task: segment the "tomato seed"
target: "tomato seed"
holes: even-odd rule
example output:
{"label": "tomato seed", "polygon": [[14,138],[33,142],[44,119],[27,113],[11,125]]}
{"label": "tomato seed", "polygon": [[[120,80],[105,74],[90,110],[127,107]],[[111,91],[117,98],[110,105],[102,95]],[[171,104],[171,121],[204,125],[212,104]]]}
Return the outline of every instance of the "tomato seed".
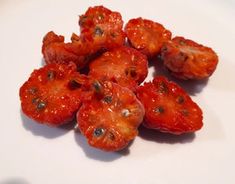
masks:
{"label": "tomato seed", "polygon": [[105,96],[103,99],[103,101],[109,104],[112,102],[112,96]]}
{"label": "tomato seed", "polygon": [[154,112],[161,114],[165,111],[163,107],[161,106],[160,106],[156,108],[155,107]]}
{"label": "tomato seed", "polygon": [[40,110],[44,109],[46,107],[46,103],[44,102],[39,102],[37,105],[37,109]]}
{"label": "tomato seed", "polygon": [[100,93],[102,88],[101,84],[97,81],[96,80],[93,84],[93,86],[95,90],[95,92]]}
{"label": "tomato seed", "polygon": [[101,20],[104,18],[103,14],[99,14],[101,15],[98,15],[98,19]]}
{"label": "tomato seed", "polygon": [[47,76],[48,80],[53,80],[55,77],[55,72],[53,71],[48,71]]}
{"label": "tomato seed", "polygon": [[115,140],[115,137],[113,133],[111,132],[108,133],[108,138],[113,141]]}
{"label": "tomato seed", "polygon": [[158,91],[161,93],[167,93],[168,92],[168,88],[166,84],[164,82],[160,82],[159,84],[158,82]]}
{"label": "tomato seed", "polygon": [[116,33],[111,33],[111,35],[110,33],[111,37],[115,38],[117,35]]}
{"label": "tomato seed", "polygon": [[96,27],[94,33],[94,34],[98,36],[102,36],[104,32],[100,27]]}
{"label": "tomato seed", "polygon": [[187,109],[183,109],[181,112],[184,116],[188,116],[189,115],[189,111]]}
{"label": "tomato seed", "polygon": [[179,59],[183,61],[185,61],[189,58],[188,57],[185,53],[181,52],[179,52]]}
{"label": "tomato seed", "polygon": [[127,117],[130,115],[130,111],[127,109],[123,109],[121,113],[122,113],[122,116]]}
{"label": "tomato seed", "polygon": [[80,85],[76,80],[73,79],[69,81],[69,85],[68,83],[70,89],[73,90],[81,87],[81,83]]}
{"label": "tomato seed", "polygon": [[180,96],[179,95],[176,99],[177,103],[181,104],[184,103],[184,97]]}
{"label": "tomato seed", "polygon": [[102,135],[104,135],[102,134],[106,131],[102,128],[96,128],[94,131],[93,135],[96,137],[98,137]]}
{"label": "tomato seed", "polygon": [[39,100],[39,98],[35,97],[37,98],[33,98],[32,101],[33,104],[38,104]]}
{"label": "tomato seed", "polygon": [[28,90],[30,94],[34,94],[39,90],[35,87],[33,87]]}
{"label": "tomato seed", "polygon": [[125,73],[128,77],[129,74],[132,78],[136,77],[137,73],[136,72],[136,68],[134,67],[129,67],[131,68],[127,68],[125,71]]}

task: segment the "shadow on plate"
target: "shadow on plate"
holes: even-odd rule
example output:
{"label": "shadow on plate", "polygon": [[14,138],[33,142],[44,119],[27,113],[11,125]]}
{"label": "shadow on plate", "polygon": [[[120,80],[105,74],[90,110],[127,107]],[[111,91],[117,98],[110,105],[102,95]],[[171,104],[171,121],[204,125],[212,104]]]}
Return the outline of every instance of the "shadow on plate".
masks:
{"label": "shadow on plate", "polygon": [[191,133],[179,135],[175,135],[167,133],[163,133],[156,130],[146,128],[143,126],[142,125],[139,129],[139,137],[145,140],[149,141],[153,141],[159,143],[175,144],[178,143],[184,144],[185,143],[189,143],[193,141],[195,137],[195,133]]}
{"label": "shadow on plate", "polygon": [[0,181],[0,184],[31,184],[29,182],[22,178],[20,178],[14,177],[16,178],[11,178]]}
{"label": "shadow on plate", "polygon": [[133,142],[132,142],[124,149],[120,151],[116,152],[106,152],[95,148],[90,146],[87,142],[86,138],[79,132],[75,132],[74,134],[76,143],[82,148],[87,157],[88,157],[95,160],[106,162],[110,162],[118,159],[124,156],[125,156],[129,155],[130,151],[129,148]]}
{"label": "shadow on plate", "polygon": [[41,59],[41,67],[46,65],[46,63],[43,57]]}
{"label": "shadow on plate", "polygon": [[154,71],[152,75],[152,77],[159,76],[164,76],[168,78],[169,80],[173,81],[181,86],[187,92],[191,95],[195,96],[198,92],[199,94],[207,84],[208,83],[208,79],[198,80],[181,80],[174,77],[173,77],[163,64],[163,63],[159,58],[155,58],[151,60],[149,65],[150,67],[154,67]]}
{"label": "shadow on plate", "polygon": [[22,111],[20,110],[23,127],[28,131],[29,131],[33,134],[37,136],[41,136],[46,138],[51,139],[61,136],[67,133],[74,128],[75,122],[71,122],[65,125],[63,125],[59,127],[50,127],[46,125],[40,124],[31,119],[24,115]]}

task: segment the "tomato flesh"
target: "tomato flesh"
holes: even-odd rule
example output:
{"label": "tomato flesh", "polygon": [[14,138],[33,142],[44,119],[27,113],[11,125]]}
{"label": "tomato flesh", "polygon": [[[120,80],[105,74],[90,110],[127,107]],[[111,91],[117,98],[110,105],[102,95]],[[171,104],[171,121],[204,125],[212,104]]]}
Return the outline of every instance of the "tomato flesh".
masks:
{"label": "tomato flesh", "polygon": [[190,97],[182,88],[175,83],[169,81],[164,77],[155,77],[152,82],[145,83],[145,84],[137,89],[137,96],[143,104],[145,108],[145,120],[143,124],[145,126],[152,129],[156,129],[162,132],[166,132],[174,134],[179,134],[193,132],[199,130],[203,126],[202,117],[202,112],[200,108]]}
{"label": "tomato flesh", "polygon": [[45,124],[52,126],[58,126],[66,123],[74,119],[75,114],[81,105],[81,92],[82,94],[81,86],[86,77],[76,72],[76,66],[72,63],[67,65],[61,64],[49,64],[37,70],[34,70],[28,80],[24,83],[20,89],[20,95],[22,111],[29,117],[34,120],[40,123]]}
{"label": "tomato flesh", "polygon": [[171,74],[178,78],[187,80],[188,79],[197,79],[195,80],[208,78],[215,70],[218,63],[218,57],[214,51],[210,48],[199,44],[191,40],[183,38],[184,37],[175,37],[170,41],[165,43],[164,46],[161,51],[161,59],[163,60],[164,64],[169,70]]}
{"label": "tomato flesh", "polygon": [[133,140],[138,133],[137,129],[143,119],[144,114],[144,110],[142,104],[138,101],[136,97],[132,91],[119,85],[109,81],[106,81],[102,83],[96,81],[93,83],[94,89],[93,94],[88,97],[84,102],[82,106],[79,110],[77,114],[77,119],[78,125],[82,133],[88,139],[88,143],[92,146],[106,151],[117,151],[122,149],[127,146],[130,141]]}
{"label": "tomato flesh", "polygon": [[163,27],[162,25],[156,22],[149,20],[141,18],[135,18],[137,19],[133,19],[129,20],[125,27],[125,31],[127,35],[129,41],[132,46],[138,50],[145,54],[150,58],[155,56],[159,53],[164,42],[170,40],[171,38],[171,32]]}
{"label": "tomato flesh", "polygon": [[132,48],[126,47],[120,47],[105,53],[95,60],[91,62],[89,75],[95,78],[103,81],[108,80],[115,82],[124,87],[127,87],[132,90],[135,91],[137,86],[142,82],[143,82],[147,75],[148,71],[148,62],[146,56],[142,54],[138,51]]}

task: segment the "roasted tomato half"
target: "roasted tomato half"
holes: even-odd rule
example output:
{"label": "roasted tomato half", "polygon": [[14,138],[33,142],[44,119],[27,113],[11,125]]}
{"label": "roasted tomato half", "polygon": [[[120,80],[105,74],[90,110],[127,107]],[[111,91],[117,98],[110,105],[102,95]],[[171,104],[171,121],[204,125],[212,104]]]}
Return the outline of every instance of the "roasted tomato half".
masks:
{"label": "roasted tomato half", "polygon": [[84,101],[83,104],[77,114],[77,119],[78,125],[82,133],[87,139],[89,144],[94,147],[107,151],[117,151],[122,149],[127,146],[130,141],[133,140],[138,133],[137,129],[143,119],[144,113],[144,109],[142,105],[136,97],[134,93],[130,90],[110,81],[106,81],[102,83],[98,81],[94,80],[91,84],[92,84],[92,89],[91,94],[87,95],[87,97]]}
{"label": "roasted tomato half", "polygon": [[137,19],[132,19],[126,24],[125,31],[127,35],[129,41],[132,46],[148,56],[148,57],[152,57],[157,55],[159,53],[164,42],[171,39],[171,32],[166,29],[160,24],[156,22],[149,20],[141,18],[135,18]]}
{"label": "roasted tomato half", "polygon": [[172,40],[165,43],[161,50],[161,59],[163,60],[164,64],[175,77],[182,79],[201,79],[208,78],[215,71],[218,61],[218,57],[214,51],[210,48],[197,43],[191,40],[183,38],[184,37],[176,37],[172,39]]}
{"label": "roasted tomato half", "polygon": [[40,123],[45,124],[52,126],[56,126],[61,125],[70,121],[75,117],[75,115],[81,104],[81,92],[82,94],[81,85],[87,80],[85,76],[80,74],[76,70],[76,66],[72,63],[67,64],[49,64],[37,70],[34,70],[27,81],[24,83],[20,89],[20,96],[22,111],[30,118]]}
{"label": "roasted tomato half", "polygon": [[100,48],[94,46],[92,42],[82,42],[79,37],[75,34],[72,35],[72,38],[73,42],[71,43],[64,43],[64,37],[60,35],[55,34],[53,31],[51,31],[47,33],[43,39],[42,51],[46,64],[54,63],[63,64],[67,64],[71,62],[75,63],[77,65],[78,69],[81,69],[85,67],[88,62],[96,57]]}
{"label": "roasted tomato half", "polygon": [[97,6],[93,7],[90,7],[85,13],[85,14],[80,16],[79,22],[81,33],[80,37],[84,41],[91,41],[96,47],[97,45],[107,50],[123,45],[125,41],[125,34],[123,30],[122,31],[123,25],[123,21],[120,13],[116,12],[114,12],[102,6]]}
{"label": "roasted tomato half", "polygon": [[200,108],[180,86],[173,82],[169,81],[164,77],[155,77],[152,82],[145,83],[144,85],[139,87],[137,91],[137,96],[145,107],[145,119],[144,124],[147,128],[156,129],[162,132],[166,132],[174,134],[179,134],[193,132],[199,130],[203,125],[202,118],[202,112]]}
{"label": "roasted tomato half", "polygon": [[91,62],[90,67],[90,71],[89,75],[93,77],[102,81],[109,80],[115,82],[124,87],[127,87],[132,90],[135,91],[137,86],[142,82],[143,82],[147,75],[148,71],[148,62],[146,56],[142,54],[138,51],[132,48],[122,46],[111,51],[105,53],[95,60]]}

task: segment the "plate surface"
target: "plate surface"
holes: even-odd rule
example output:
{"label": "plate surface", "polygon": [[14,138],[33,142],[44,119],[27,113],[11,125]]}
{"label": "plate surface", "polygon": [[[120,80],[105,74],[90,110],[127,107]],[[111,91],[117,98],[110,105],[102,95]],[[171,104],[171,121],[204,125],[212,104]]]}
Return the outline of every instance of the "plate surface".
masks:
{"label": "plate surface", "polygon": [[[160,1],[156,0],[142,1],[129,0],[124,2],[111,0],[104,1],[92,0],[81,1],[73,0],[69,1],[51,0],[0,0],[0,64],[1,70],[0,74],[1,86],[0,97],[1,103],[0,110],[1,114],[0,119],[1,124],[0,133],[0,184],[49,184],[53,183],[60,184],[87,183],[132,184],[167,184],[172,183],[177,184],[186,183],[195,184],[222,183],[231,184],[235,183],[234,169],[235,163],[235,125],[234,121],[235,87],[234,83],[235,75],[235,52],[234,48],[235,38],[235,1],[231,0],[223,1],[216,0],[182,1]],[[144,129],[127,150],[116,153],[106,153],[92,148],[87,145],[86,141],[79,133],[75,133],[70,127],[60,128],[51,128],[37,124],[21,114],[18,92],[20,87],[34,69],[42,66],[41,43],[43,37],[48,31],[53,30],[57,33],[67,36],[67,41],[72,32],[78,33],[78,15],[83,14],[88,7],[102,4],[111,9],[121,13],[125,22],[132,18],[141,17],[153,20],[161,23],[175,35],[181,35],[213,48],[218,53],[220,61],[215,74],[207,81],[194,83],[186,82],[181,84],[201,107],[204,113],[204,128],[195,134],[176,137],[158,133]],[[151,79],[153,71],[153,66],[149,75],[147,80]]]}

